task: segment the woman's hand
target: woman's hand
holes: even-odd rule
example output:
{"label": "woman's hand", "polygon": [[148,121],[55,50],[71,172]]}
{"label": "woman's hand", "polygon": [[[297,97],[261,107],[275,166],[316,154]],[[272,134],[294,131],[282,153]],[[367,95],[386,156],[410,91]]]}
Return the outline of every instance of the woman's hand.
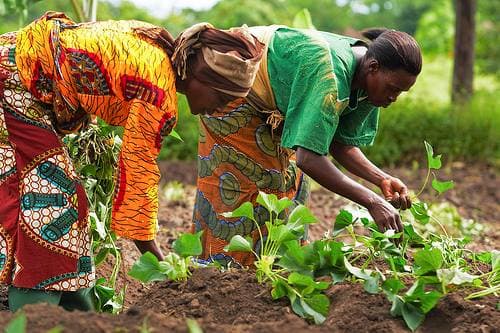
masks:
{"label": "woman's hand", "polygon": [[408,191],[407,187],[400,179],[390,176],[381,181],[380,187],[385,198],[387,200],[396,208],[401,209],[407,209],[411,207],[411,200]]}
{"label": "woman's hand", "polygon": [[403,232],[403,227],[399,213],[395,208],[385,201],[379,196],[375,201],[366,207],[373,218],[378,227],[381,232],[391,229],[397,232]]}

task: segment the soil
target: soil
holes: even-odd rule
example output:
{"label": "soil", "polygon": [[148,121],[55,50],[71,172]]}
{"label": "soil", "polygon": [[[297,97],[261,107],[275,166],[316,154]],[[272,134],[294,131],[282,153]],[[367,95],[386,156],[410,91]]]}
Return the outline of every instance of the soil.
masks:
{"label": "soil", "polygon": [[[163,282],[144,285],[125,275],[139,255],[131,242],[122,239],[118,241],[123,253],[123,267],[118,282],[119,286],[127,285],[124,311],[119,315],[114,315],[65,311],[58,307],[41,304],[26,306],[23,310],[28,320],[27,332],[44,332],[56,326],[62,327],[64,332],[187,332],[186,317],[195,319],[204,332],[281,332],[285,329],[302,332],[409,332],[402,320],[391,316],[389,312],[391,305],[383,294],[372,295],[365,292],[360,284],[341,284],[333,286],[327,292],[331,302],[330,312],[324,324],[320,326],[313,325],[295,315],[285,300],[272,301],[268,287],[258,284],[253,273],[246,270],[234,270],[222,272],[209,268],[195,270],[191,278],[185,283]],[[464,217],[476,220],[488,227],[487,232],[470,245],[474,249],[488,250],[500,248],[500,199],[498,171],[486,165],[466,165],[456,162],[440,172],[439,179],[455,179],[455,189],[436,201],[447,200],[458,206],[459,211]],[[427,316],[425,321],[417,332],[500,332],[500,311],[496,310],[498,299],[489,297],[474,301],[464,301],[465,291],[448,293]],[[175,180],[184,183],[185,195],[181,201],[170,201],[162,200],[159,214],[160,230],[157,238],[165,252],[169,251],[171,244],[179,233],[189,230],[195,190],[196,168],[194,163],[170,162],[159,165],[164,177],[163,183]],[[317,239],[330,229],[337,212],[348,201],[322,189],[316,189],[311,193],[310,208],[321,221],[310,228],[310,239]],[[389,171],[404,180],[412,189],[418,189],[426,171],[400,168]],[[15,315],[7,311],[6,287],[0,286],[0,327],[4,327]],[[97,269],[101,275],[108,276],[113,262],[109,259]],[[430,200],[431,192],[423,194],[423,199]]]}

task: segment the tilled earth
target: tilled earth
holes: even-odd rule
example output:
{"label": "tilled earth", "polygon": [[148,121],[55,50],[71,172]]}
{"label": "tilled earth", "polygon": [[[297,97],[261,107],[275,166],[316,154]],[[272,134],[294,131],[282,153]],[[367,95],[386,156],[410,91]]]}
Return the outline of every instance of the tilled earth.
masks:
{"label": "tilled earth", "polygon": [[[28,319],[28,332],[44,332],[57,326],[68,332],[187,332],[186,318],[194,318],[205,332],[281,332],[285,329],[314,332],[408,332],[403,321],[390,315],[390,303],[383,294],[373,295],[365,293],[361,284],[341,284],[331,287],[327,292],[332,304],[326,322],[320,326],[311,325],[293,313],[285,300],[273,301],[267,287],[258,284],[251,271],[235,270],[223,273],[210,268],[195,270],[192,277],[185,283],[163,282],[145,285],[131,279],[125,273],[139,256],[130,241],[120,240],[124,261],[118,285],[127,285],[125,309],[120,315],[113,315],[65,311],[58,307],[41,304],[28,306],[23,309]],[[474,249],[487,250],[500,247],[500,198],[498,172],[485,165],[469,165],[454,163],[440,172],[440,179],[454,179],[456,185],[454,190],[437,199],[433,198],[430,192],[422,194],[424,199],[432,202],[447,200],[457,206],[461,215],[483,223],[487,228],[485,234],[470,245]],[[464,301],[464,293],[451,292],[428,315],[418,332],[500,332],[500,313],[496,308],[498,300],[493,297],[484,298],[477,301]],[[168,251],[172,242],[179,233],[189,230],[195,190],[195,165],[191,163],[161,163],[160,169],[166,181],[177,180],[184,183],[186,195],[182,200],[169,202],[162,200],[160,211],[160,230],[158,238],[164,251]],[[309,207],[321,221],[310,228],[310,239],[317,239],[330,229],[337,212],[347,201],[323,189],[315,189],[311,195]],[[410,171],[402,169],[389,170],[402,179],[413,189],[418,189],[426,171]],[[7,311],[6,289],[0,286],[0,327],[4,326],[15,316]],[[112,266],[111,259],[98,268],[100,274],[107,276]]]}

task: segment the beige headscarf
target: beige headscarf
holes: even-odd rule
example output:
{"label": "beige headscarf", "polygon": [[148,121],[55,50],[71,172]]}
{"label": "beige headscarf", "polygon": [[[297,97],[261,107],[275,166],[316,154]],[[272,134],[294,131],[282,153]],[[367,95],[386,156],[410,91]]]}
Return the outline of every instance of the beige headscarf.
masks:
{"label": "beige headscarf", "polygon": [[264,45],[251,35],[246,27],[234,28],[227,30],[218,30],[208,23],[201,23],[193,26],[184,31],[175,41],[174,52],[171,58],[174,68],[181,79],[185,79],[190,74],[200,81],[226,94],[239,97],[246,97],[254,81],[262,54]]}

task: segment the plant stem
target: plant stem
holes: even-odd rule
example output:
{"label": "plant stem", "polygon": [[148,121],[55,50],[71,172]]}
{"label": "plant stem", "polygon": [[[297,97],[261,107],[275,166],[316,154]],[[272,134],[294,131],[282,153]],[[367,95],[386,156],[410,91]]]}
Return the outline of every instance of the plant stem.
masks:
{"label": "plant stem", "polygon": [[431,215],[430,214],[430,218],[434,220],[440,227],[444,233],[446,237],[450,237],[449,236],[445,228],[444,227],[444,226],[438,219]]}
{"label": "plant stem", "polygon": [[464,300],[469,300],[475,298],[483,297],[491,294],[495,294],[498,292],[500,292],[500,285],[496,285],[495,287],[492,287],[482,291],[473,293],[464,298],[466,299]]}
{"label": "plant stem", "polygon": [[426,186],[428,182],[431,172],[431,170],[429,166],[427,169],[427,173],[426,177],[422,186],[416,195],[411,198],[413,202],[416,199],[418,199],[419,195],[422,193]]}

